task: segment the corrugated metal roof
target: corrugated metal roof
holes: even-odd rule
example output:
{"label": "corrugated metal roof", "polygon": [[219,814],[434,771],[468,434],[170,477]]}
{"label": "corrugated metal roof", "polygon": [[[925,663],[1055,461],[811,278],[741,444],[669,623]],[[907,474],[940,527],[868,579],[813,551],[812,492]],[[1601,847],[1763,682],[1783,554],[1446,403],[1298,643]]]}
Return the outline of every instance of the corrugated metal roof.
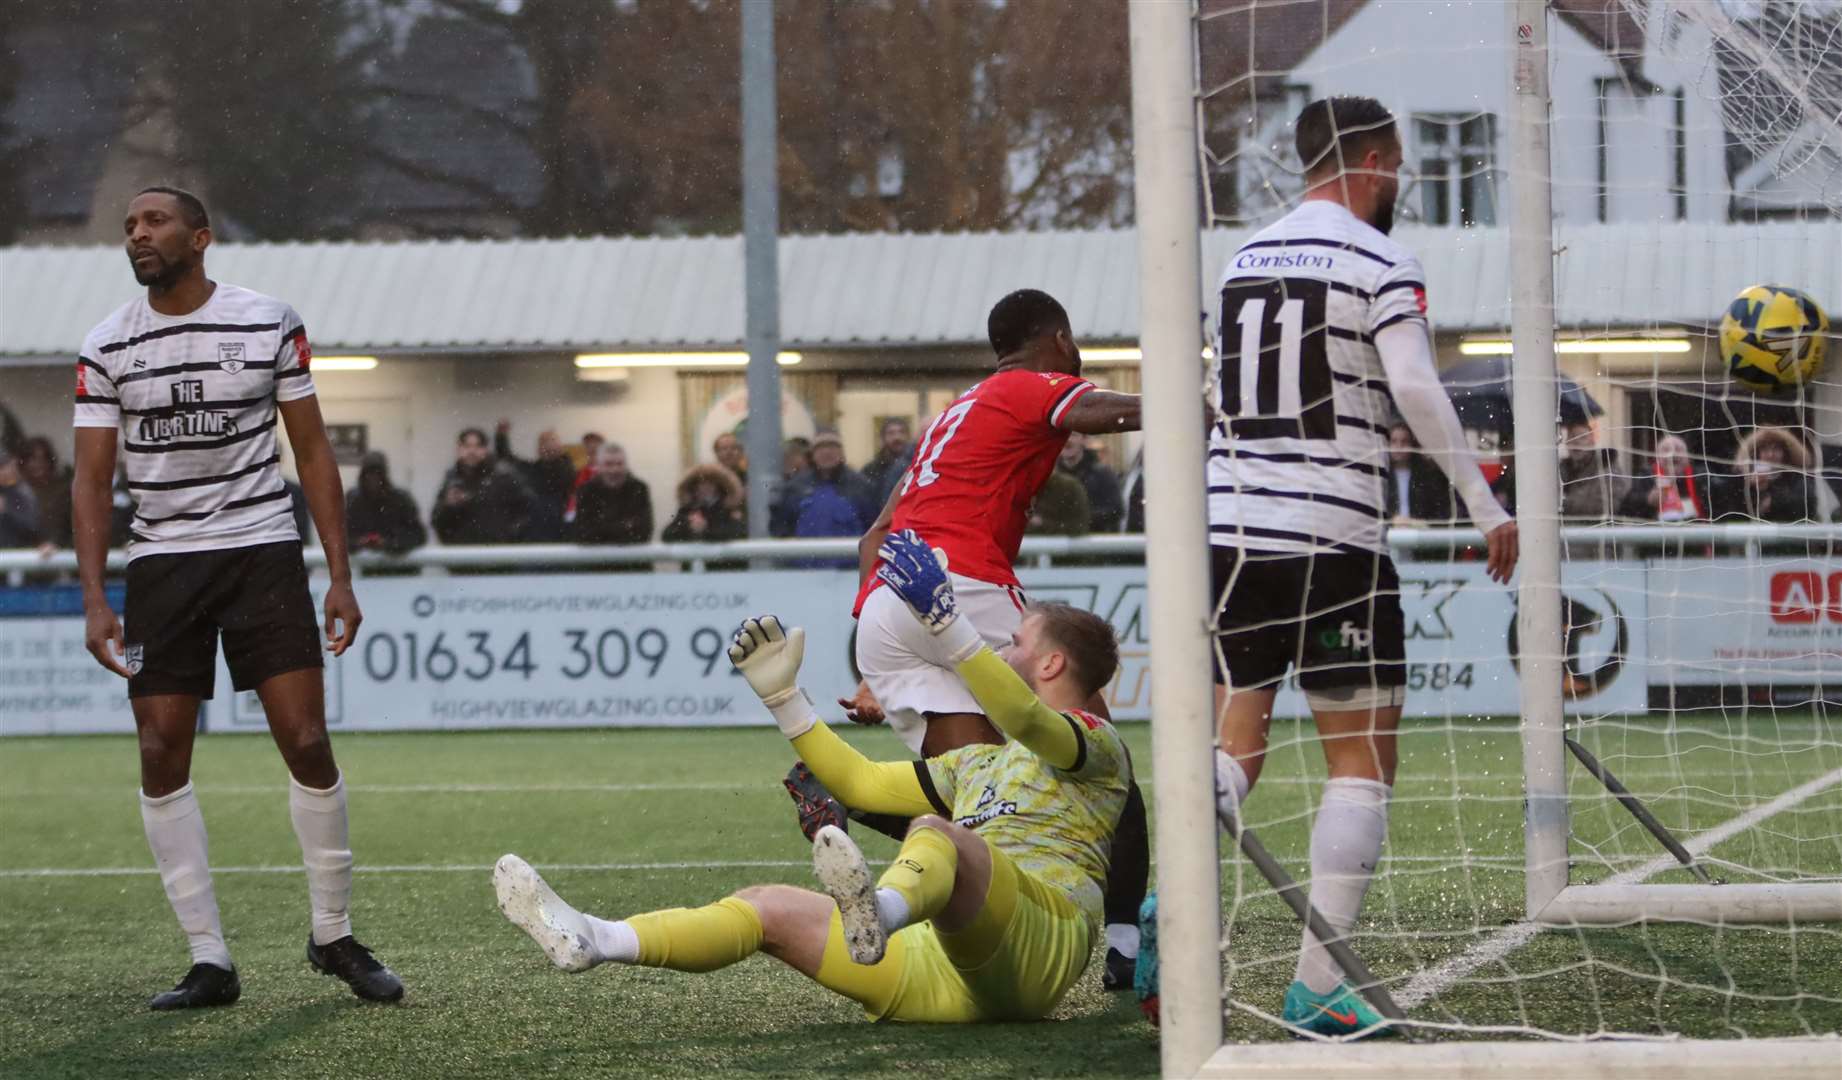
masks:
{"label": "corrugated metal roof", "polygon": [[[559,350],[730,346],[742,340],[744,317],[741,242],[736,237],[219,245],[209,255],[213,275],[287,299],[302,313],[321,351]],[[780,250],[783,338],[790,345],[812,348],[982,345],[988,305],[1008,290],[1041,287],[1064,301],[1081,337],[1094,342],[1137,339],[1136,243],[1130,229],[1002,234],[809,236],[784,238]],[[1557,295],[1560,325],[1583,330],[1709,323],[1740,288],[1761,281],[1796,285],[1842,315],[1842,221],[1811,224],[1565,227],[1557,237]],[[117,248],[0,248],[0,356],[70,356],[91,326],[135,294],[124,256]],[[1497,332],[1507,325],[1509,288],[1507,232],[1403,227],[1398,237],[1425,262],[1433,319],[1444,331]],[[1216,270],[1246,233],[1217,230],[1204,236],[1204,289],[1212,292]]]}

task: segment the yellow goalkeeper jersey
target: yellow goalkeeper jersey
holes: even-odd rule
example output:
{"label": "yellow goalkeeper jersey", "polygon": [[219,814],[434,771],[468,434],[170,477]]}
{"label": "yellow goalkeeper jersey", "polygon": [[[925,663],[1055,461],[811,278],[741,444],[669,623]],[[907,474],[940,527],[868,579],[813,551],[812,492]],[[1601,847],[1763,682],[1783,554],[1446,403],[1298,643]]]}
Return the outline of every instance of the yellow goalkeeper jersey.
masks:
{"label": "yellow goalkeeper jersey", "polygon": [[1043,883],[1063,891],[1086,916],[1094,933],[1104,924],[1103,895],[1112,838],[1127,797],[1131,767],[1116,729],[1102,718],[1078,711],[1061,715],[1073,730],[1078,749],[1071,768],[1058,768],[1015,738],[1000,746],[982,744],[960,748],[925,761],[925,787],[936,812],[974,830]]}

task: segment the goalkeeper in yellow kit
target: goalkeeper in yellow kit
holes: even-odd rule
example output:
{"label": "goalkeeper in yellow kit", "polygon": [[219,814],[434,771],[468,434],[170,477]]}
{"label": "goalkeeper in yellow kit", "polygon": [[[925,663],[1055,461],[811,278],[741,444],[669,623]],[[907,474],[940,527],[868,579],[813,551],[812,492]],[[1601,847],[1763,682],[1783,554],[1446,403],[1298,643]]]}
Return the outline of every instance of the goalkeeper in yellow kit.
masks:
{"label": "goalkeeper in yellow kit", "polygon": [[1126,801],[1130,766],[1113,726],[1076,708],[1111,679],[1118,662],[1115,637],[1104,619],[1064,605],[1032,606],[1001,658],[956,611],[950,580],[925,543],[908,532],[885,541],[883,577],[933,633],[942,664],[957,670],[1007,742],[966,746],[925,761],[871,762],[828,729],[796,682],[805,634],[767,615],[742,624],[729,655],[818,778],[849,806],[913,818],[902,850],[875,881],[862,855],[842,830],[825,826],[813,839],[814,865],[825,894],[786,885],[753,886],[703,908],[663,910],[609,922],[577,911],[559,898],[523,859],[507,854],[494,869],[501,911],[536,940],[557,967],[574,972],[612,961],[698,972],[720,969],[762,950],[857,1003],[874,1019],[938,1022],[1039,1019],[1049,1014],[1086,968],[1099,931],[1112,832]]}

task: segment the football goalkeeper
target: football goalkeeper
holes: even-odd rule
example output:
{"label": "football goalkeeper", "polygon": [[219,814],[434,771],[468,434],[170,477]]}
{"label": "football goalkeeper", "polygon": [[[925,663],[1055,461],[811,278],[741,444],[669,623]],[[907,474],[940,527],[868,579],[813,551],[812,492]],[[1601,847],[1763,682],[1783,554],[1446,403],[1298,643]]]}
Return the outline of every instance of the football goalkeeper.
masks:
{"label": "football goalkeeper", "polygon": [[828,988],[862,1004],[871,1018],[931,1022],[1038,1019],[1048,1015],[1085,969],[1097,938],[1112,830],[1125,801],[1129,777],[1123,745],[1109,723],[1075,708],[1112,677],[1118,656],[1112,629],[1097,616],[1061,605],[1031,607],[1002,658],[958,615],[950,581],[926,544],[909,532],[886,540],[884,578],[933,633],[943,664],[956,669],[1008,742],[967,746],[922,762],[872,763],[828,729],[796,682],[805,635],[770,616],[747,620],[736,635],[729,655],[815,774],[850,805],[914,819],[902,848],[880,880],[873,880],[862,855],[842,830],[825,826],[813,841],[815,872],[829,895],[785,885],[753,886],[702,908],[664,910],[611,921],[580,913],[561,900],[524,860],[506,854],[494,869],[501,911],[536,940],[557,967],[576,972],[610,961],[696,972],[716,970],[763,950]]}

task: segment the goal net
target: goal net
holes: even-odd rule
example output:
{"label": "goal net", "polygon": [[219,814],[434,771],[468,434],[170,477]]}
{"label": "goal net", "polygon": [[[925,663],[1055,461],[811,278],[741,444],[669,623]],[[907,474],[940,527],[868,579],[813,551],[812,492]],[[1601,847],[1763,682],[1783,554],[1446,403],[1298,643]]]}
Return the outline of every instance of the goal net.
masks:
{"label": "goal net", "polygon": [[[1384,851],[1348,943],[1405,1018],[1393,1046],[1300,1046],[1281,1009],[1298,962],[1301,925],[1267,872],[1225,840],[1221,873],[1223,1073],[1287,1062],[1318,1076],[1359,1054],[1422,1053],[1404,1073],[1425,1075],[1466,1043],[1487,1038],[1502,1074],[1555,1075],[1561,1061],[1611,1070],[1621,1061],[1686,1072],[1756,1061],[1825,1073],[1842,1055],[1842,624],[1842,558],[1833,533],[1842,487],[1842,354],[1807,305],[1842,314],[1842,3],[1708,0],[1554,0],[1550,3],[1317,0],[1199,0],[1190,21],[1204,223],[1201,291],[1214,354],[1197,371],[1216,424],[1233,431],[1249,376],[1222,363],[1241,352],[1244,311],[1226,311],[1215,284],[1242,243],[1297,205],[1305,187],[1292,124],[1307,101],[1338,93],[1375,97],[1393,112],[1405,156],[1391,235],[1421,260],[1436,360],[1475,459],[1522,529],[1524,563],[1508,587],[1491,582],[1465,504],[1398,417],[1382,416],[1345,373],[1321,392],[1305,379],[1293,412],[1327,404],[1339,421],[1400,429],[1361,464],[1385,499],[1405,634],[1407,691]],[[1262,771],[1240,819],[1291,876],[1308,887],[1327,756],[1295,674],[1277,695]],[[1829,368],[1801,380],[1795,363],[1815,344],[1829,350]],[[1739,334],[1767,351],[1729,370]]]}

